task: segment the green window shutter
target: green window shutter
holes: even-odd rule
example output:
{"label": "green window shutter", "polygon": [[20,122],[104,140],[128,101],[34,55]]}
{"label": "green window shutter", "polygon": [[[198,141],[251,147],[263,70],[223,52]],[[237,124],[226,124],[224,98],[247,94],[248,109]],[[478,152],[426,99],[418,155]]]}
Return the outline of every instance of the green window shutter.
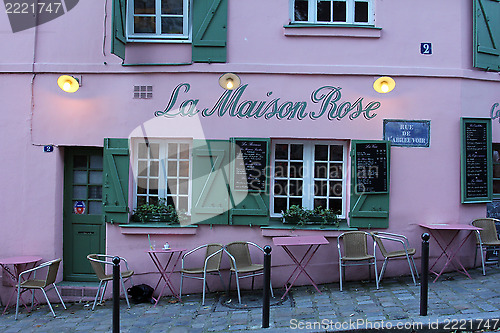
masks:
{"label": "green window shutter", "polygon": [[228,0],[193,0],[193,7],[192,11],[193,25],[192,58],[193,62],[226,62],[227,21],[227,14]]}
{"label": "green window shutter", "polygon": [[228,224],[229,218],[229,209],[230,201],[229,190],[230,172],[229,168],[230,162],[230,142],[226,140],[193,140],[192,173],[192,193],[191,222],[197,224]]}
{"label": "green window shutter", "polygon": [[500,71],[500,0],[473,0],[473,26],[474,30],[473,37],[473,59],[474,67],[494,71]]}
{"label": "green window shutter", "polygon": [[103,169],[103,209],[105,222],[116,223],[128,223],[128,211],[129,213],[128,200],[129,168],[129,150],[128,139],[104,138],[104,147],[103,158],[104,162]]}
{"label": "green window shutter", "polygon": [[388,228],[389,213],[390,165],[390,141],[360,141],[352,140],[351,159],[351,182],[350,213],[349,213],[351,227],[369,228]]}
{"label": "green window shutter", "polygon": [[[231,168],[232,176],[232,185],[231,194],[234,205],[230,210],[230,224],[237,225],[265,225],[269,224],[269,169],[270,139],[266,138],[232,138],[231,160],[234,164]],[[252,176],[243,172],[246,169],[250,174],[249,165],[245,168],[244,161],[246,157],[247,164],[256,163],[251,169],[257,173],[253,176],[259,177],[258,184],[253,188],[251,184],[247,189],[243,189],[241,185],[246,185],[248,178]],[[242,155],[248,154],[242,158]],[[243,144],[249,144],[244,146]]]}
{"label": "green window shutter", "polygon": [[112,5],[112,29],[111,48],[111,52],[119,57],[123,60],[125,59],[126,33],[126,0],[113,0]]}

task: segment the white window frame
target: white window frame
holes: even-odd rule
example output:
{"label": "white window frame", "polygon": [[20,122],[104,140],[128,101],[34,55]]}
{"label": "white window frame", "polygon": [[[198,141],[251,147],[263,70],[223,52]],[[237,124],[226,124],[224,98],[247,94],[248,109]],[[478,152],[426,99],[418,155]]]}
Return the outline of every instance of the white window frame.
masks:
{"label": "white window frame", "polygon": [[303,144],[303,182],[302,207],[313,209],[314,201],[314,195],[313,191],[314,185],[314,149],[315,145],[342,145],[343,149],[342,172],[342,198],[341,213],[338,217],[343,219],[346,218],[347,192],[348,168],[348,142],[343,140],[318,140],[280,139],[276,140],[272,140],[271,147],[271,168],[270,205],[270,217],[281,217],[282,214],[274,212],[274,206],[275,162],[275,149],[277,144]]}
{"label": "white window frame", "polygon": [[[134,0],[127,0],[127,19],[126,21],[127,41],[132,42],[167,42],[184,43],[191,42],[191,26],[192,19],[191,10],[191,0],[183,0],[183,34],[160,34],[161,28],[161,0],[155,0],[156,33],[152,34],[140,33],[134,34]],[[140,14],[136,16],[141,16]]]}
{"label": "white window frame", "polygon": [[[167,172],[168,164],[168,143],[183,144],[189,144],[189,150],[188,159],[176,159],[179,161],[189,161],[189,172],[188,176],[180,177],[177,171],[177,180],[183,179],[188,181],[188,194],[187,192],[188,205],[187,214],[190,214],[192,205],[192,167],[193,169],[192,155],[193,143],[192,139],[148,139],[147,143],[152,144],[159,144],[159,155],[158,196],[160,198],[167,198],[167,188],[168,170]],[[133,209],[137,208],[138,193],[137,192],[137,180],[139,176],[139,144],[143,144],[147,141],[138,138],[132,140],[132,150],[131,155],[133,163]],[[149,176],[146,178],[149,180]]]}
{"label": "white window frame", "polygon": [[[346,25],[350,26],[355,25],[362,25],[373,26],[375,22],[374,0],[334,0],[337,1],[341,1],[346,2],[346,22],[323,22],[325,21],[317,22],[317,6],[318,0],[307,0],[309,4],[308,7],[308,21],[295,21],[295,12],[294,8],[295,0],[290,0],[289,5],[289,14],[291,23],[300,24],[342,25]],[[368,22],[354,22],[355,14],[355,2],[368,2]]]}

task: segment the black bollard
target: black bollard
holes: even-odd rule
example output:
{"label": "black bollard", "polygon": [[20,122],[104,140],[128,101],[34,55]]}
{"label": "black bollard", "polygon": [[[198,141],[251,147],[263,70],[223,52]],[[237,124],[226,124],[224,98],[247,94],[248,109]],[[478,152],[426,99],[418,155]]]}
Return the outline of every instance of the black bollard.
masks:
{"label": "black bollard", "polygon": [[119,307],[120,287],[120,258],[115,256],[112,260],[113,264],[113,333],[119,333],[120,331]]}
{"label": "black bollard", "polygon": [[429,268],[428,270],[429,264],[429,242],[430,236],[427,232],[421,235],[422,241],[422,246],[421,269],[421,280],[420,303],[420,316],[427,316],[428,304],[428,278]]}
{"label": "black bollard", "polygon": [[264,270],[263,275],[264,273],[263,292],[263,307],[262,324],[262,328],[269,328],[270,306],[270,287],[271,265],[271,254],[272,248],[268,245],[264,247]]}

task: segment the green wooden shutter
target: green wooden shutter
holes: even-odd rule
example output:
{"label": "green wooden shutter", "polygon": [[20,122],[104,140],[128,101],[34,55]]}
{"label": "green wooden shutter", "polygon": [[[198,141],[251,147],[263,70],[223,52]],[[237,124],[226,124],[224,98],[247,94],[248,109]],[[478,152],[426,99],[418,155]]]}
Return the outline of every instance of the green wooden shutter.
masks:
{"label": "green wooden shutter", "polygon": [[128,139],[104,138],[104,147],[103,158],[104,162],[103,169],[103,209],[105,222],[114,223],[128,223],[128,211],[129,213],[128,200],[129,168],[129,150]]}
{"label": "green wooden shutter", "polygon": [[500,71],[500,0],[474,0],[473,4],[473,25],[474,29],[473,46],[473,57],[474,67],[480,68],[493,71]]}
{"label": "green wooden shutter", "polygon": [[193,25],[192,58],[193,62],[226,62],[227,19],[227,12],[228,0],[193,0],[193,11],[192,9]]}
{"label": "green wooden shutter", "polygon": [[[351,159],[351,188],[349,221],[350,227],[371,228],[388,228],[389,211],[390,165],[390,141],[360,141],[352,140]],[[368,145],[374,145],[381,153],[377,155],[363,155],[361,151]],[[359,190],[361,184],[358,178],[365,176],[373,180],[372,186],[367,183],[366,190]],[[372,163],[378,164],[383,167],[371,170],[369,166],[367,171],[365,166]],[[365,165],[361,165],[361,159],[363,159]],[[373,175],[372,171],[376,172]],[[382,181],[377,183],[378,180]]]}
{"label": "green wooden shutter", "polygon": [[112,29],[111,48],[111,52],[119,57],[123,60],[125,59],[126,31],[126,0],[113,0],[112,5]]}
{"label": "green wooden shutter", "polygon": [[229,190],[230,172],[229,168],[230,162],[230,142],[226,140],[193,140],[193,154],[192,159],[193,163],[192,172],[192,198],[191,219],[192,223],[205,224],[228,224],[229,218],[229,209],[230,201]]}
{"label": "green wooden shutter", "polygon": [[[234,205],[230,210],[230,224],[237,225],[269,225],[269,219],[269,157],[270,139],[266,138],[254,138],[248,139],[232,138],[231,160],[233,164],[231,168],[232,178],[232,183],[231,194]],[[258,170],[259,174],[261,171],[265,177],[265,185],[263,189],[252,189],[242,190],[238,187],[234,185],[235,179],[239,176],[235,174],[238,165],[245,167],[240,153],[237,159],[237,155],[240,151],[236,143],[241,140],[251,142],[263,142],[266,151],[265,158],[265,164],[262,171]]]}

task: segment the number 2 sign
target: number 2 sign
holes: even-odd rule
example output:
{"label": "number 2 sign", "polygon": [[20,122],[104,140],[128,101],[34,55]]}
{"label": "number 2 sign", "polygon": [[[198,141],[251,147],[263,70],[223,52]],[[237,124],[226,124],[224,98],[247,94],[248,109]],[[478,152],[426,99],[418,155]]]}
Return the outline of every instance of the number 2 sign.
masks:
{"label": "number 2 sign", "polygon": [[428,55],[432,54],[432,43],[425,42],[427,43],[421,43],[420,48],[420,53],[424,55]]}

